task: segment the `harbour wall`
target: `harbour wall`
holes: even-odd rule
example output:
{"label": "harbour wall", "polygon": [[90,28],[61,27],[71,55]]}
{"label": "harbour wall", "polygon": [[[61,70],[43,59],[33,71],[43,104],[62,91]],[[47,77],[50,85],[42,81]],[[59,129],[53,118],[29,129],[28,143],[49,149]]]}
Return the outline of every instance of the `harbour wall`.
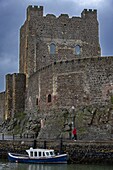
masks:
{"label": "harbour wall", "polygon": [[39,141],[35,140],[28,139],[26,140],[1,140],[0,143],[0,158],[7,159],[7,153],[10,152],[22,153],[24,154],[26,149],[30,148],[28,147],[46,148],[51,149],[55,149],[55,151],[58,155],[58,153],[64,153],[62,152],[68,153],[69,157],[69,158],[68,162],[77,164],[77,163],[81,164],[86,163],[84,164],[89,163],[89,164],[94,163],[101,164],[99,163],[113,164],[113,142],[112,140],[108,141],[81,141],[63,140],[48,140],[50,141],[38,140]]}

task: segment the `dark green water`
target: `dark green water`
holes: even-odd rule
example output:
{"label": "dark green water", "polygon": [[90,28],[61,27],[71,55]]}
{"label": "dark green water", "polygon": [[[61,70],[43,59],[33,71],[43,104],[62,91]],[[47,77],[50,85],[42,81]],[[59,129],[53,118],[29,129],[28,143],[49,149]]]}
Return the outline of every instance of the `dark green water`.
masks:
{"label": "dark green water", "polygon": [[113,165],[86,165],[70,164],[64,164],[52,165],[46,164],[48,165],[44,164],[40,165],[36,164],[26,164],[14,163],[4,162],[0,162],[0,170],[113,170]]}

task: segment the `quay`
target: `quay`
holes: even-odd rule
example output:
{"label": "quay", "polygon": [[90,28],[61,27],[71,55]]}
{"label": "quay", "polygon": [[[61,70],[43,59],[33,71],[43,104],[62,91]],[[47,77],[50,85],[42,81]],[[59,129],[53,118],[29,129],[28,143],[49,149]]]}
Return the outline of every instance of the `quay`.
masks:
{"label": "quay", "polygon": [[68,153],[69,157],[69,163],[76,163],[74,164],[80,163],[78,164],[87,163],[95,163],[99,164],[100,163],[113,164],[113,140],[95,141],[85,141],[77,140],[77,141],[66,139],[60,139],[54,140],[56,139],[46,140],[40,140],[33,138],[28,138],[28,136],[20,138],[16,136],[9,137],[2,136],[3,138],[4,139],[0,138],[0,158],[3,159],[7,159],[7,154],[8,152],[25,153],[25,150],[31,147],[43,148],[54,149],[57,154],[60,153]]}

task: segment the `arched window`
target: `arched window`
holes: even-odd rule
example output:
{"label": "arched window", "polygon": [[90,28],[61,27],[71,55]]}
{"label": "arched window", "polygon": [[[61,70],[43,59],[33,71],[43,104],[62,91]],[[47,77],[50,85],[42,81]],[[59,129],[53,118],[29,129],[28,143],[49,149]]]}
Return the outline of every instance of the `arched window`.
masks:
{"label": "arched window", "polygon": [[39,105],[39,100],[40,99],[36,98],[36,105]]}
{"label": "arched window", "polygon": [[48,97],[48,103],[50,103],[52,99],[51,94],[49,94]]}
{"label": "arched window", "polygon": [[76,45],[75,48],[75,53],[76,55],[80,55],[81,51],[81,49],[79,45]]}
{"label": "arched window", "polygon": [[50,46],[50,54],[55,54],[56,50],[56,45],[53,43],[51,43]]}

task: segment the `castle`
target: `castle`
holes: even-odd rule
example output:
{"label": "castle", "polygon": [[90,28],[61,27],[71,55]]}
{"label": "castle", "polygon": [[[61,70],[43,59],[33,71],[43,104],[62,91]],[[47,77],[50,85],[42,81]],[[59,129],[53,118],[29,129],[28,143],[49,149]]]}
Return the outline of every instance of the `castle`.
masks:
{"label": "castle", "polygon": [[113,90],[113,56],[105,57],[101,57],[101,50],[99,42],[99,32],[97,16],[97,10],[90,10],[84,9],[80,17],[74,17],[70,18],[67,14],[62,14],[58,17],[52,14],[43,15],[43,6],[29,6],[27,9],[27,15],[26,20],[20,30],[20,46],[19,69],[19,73],[10,74],[6,75],[6,88],[5,92],[0,92],[0,114],[2,118],[6,119],[11,118],[12,114],[31,110],[37,108],[43,113],[49,113],[49,110],[56,109],[64,109],[62,108],[70,109],[73,105],[75,109],[82,106],[95,105],[107,105],[112,102]]}

